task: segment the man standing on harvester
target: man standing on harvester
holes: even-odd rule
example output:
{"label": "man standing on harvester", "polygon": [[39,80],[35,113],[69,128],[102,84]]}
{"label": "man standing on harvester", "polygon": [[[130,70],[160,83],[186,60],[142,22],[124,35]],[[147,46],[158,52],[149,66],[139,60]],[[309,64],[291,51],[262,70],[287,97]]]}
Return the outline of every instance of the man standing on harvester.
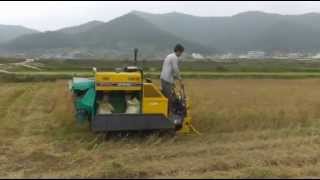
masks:
{"label": "man standing on harvester", "polygon": [[182,79],[181,78],[178,64],[179,58],[182,54],[184,52],[184,48],[181,44],[177,44],[174,49],[174,52],[168,55],[164,60],[160,77],[161,81],[161,86],[163,94],[168,98],[168,105],[170,110],[172,106],[174,99],[174,92],[175,80],[179,80],[181,87],[183,87]]}

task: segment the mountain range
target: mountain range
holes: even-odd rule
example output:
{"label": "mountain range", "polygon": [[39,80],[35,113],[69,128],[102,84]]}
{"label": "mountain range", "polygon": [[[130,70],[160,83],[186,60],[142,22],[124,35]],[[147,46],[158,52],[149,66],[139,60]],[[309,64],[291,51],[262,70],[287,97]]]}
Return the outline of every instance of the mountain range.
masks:
{"label": "mountain range", "polygon": [[[18,52],[35,52],[39,53],[62,49],[83,50],[89,51],[93,53],[98,52],[122,54],[120,53],[131,53],[132,49],[136,47],[145,54],[158,54],[170,52],[176,43],[181,43],[186,47],[186,51],[191,53],[194,52],[206,54],[210,54],[231,52],[236,53],[245,53],[251,50],[260,50],[268,52],[279,51],[289,51],[318,52],[320,48],[320,14],[316,13],[311,13],[299,15],[285,15],[275,14],[253,11],[241,13],[233,16],[223,17],[200,17],[176,12],[163,14],[154,14],[136,11],[131,12],[107,22],[97,21],[93,21],[77,26],[65,28],[55,31],[40,32],[22,27],[17,26],[20,31],[11,31],[1,27],[7,26],[0,26],[0,47],[3,51]],[[5,34],[9,32],[13,33],[9,36]]]}
{"label": "mountain range", "polygon": [[39,31],[32,29],[21,26],[13,25],[0,25],[0,44],[8,42],[14,39],[23,35],[26,35],[35,33],[39,33]]}

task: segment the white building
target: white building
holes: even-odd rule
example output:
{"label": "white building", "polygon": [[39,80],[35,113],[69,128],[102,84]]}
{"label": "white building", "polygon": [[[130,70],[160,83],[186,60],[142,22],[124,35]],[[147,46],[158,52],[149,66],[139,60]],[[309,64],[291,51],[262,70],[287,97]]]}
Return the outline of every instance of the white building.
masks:
{"label": "white building", "polygon": [[204,59],[204,58],[201,54],[197,53],[192,53],[192,57],[195,59]]}
{"label": "white building", "polygon": [[34,62],[34,59],[25,59],[25,63],[29,63]]}
{"label": "white building", "polygon": [[246,55],[239,55],[238,58],[241,59],[247,59],[249,57]]}
{"label": "white building", "polygon": [[302,54],[300,53],[290,53],[287,55],[289,59],[296,59],[302,57]]}
{"label": "white building", "polygon": [[265,52],[261,51],[248,51],[247,56],[249,59],[261,59],[265,58]]}
{"label": "white building", "polygon": [[314,56],[312,56],[312,59],[320,59],[320,53],[319,53]]}
{"label": "white building", "polygon": [[220,59],[230,59],[237,58],[231,53],[226,53],[228,54],[224,54],[220,56]]}

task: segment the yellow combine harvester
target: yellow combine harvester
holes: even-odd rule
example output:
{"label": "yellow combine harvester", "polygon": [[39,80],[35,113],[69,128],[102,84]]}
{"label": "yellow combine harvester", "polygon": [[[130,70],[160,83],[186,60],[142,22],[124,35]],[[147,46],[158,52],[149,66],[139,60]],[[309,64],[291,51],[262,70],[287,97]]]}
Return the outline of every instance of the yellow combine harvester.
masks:
{"label": "yellow combine harvester", "polygon": [[168,110],[168,99],[162,93],[160,89],[150,79],[144,79],[144,74],[142,70],[135,66],[118,69],[113,72],[101,72],[94,69],[94,79],[84,78],[74,78],[71,84],[71,88],[75,98],[74,101],[76,112],[76,116],[79,121],[89,120],[91,125],[91,129],[95,132],[143,131],[148,130],[156,130],[188,133],[193,129],[191,124],[190,107],[183,88],[175,94],[176,99],[173,107]]}

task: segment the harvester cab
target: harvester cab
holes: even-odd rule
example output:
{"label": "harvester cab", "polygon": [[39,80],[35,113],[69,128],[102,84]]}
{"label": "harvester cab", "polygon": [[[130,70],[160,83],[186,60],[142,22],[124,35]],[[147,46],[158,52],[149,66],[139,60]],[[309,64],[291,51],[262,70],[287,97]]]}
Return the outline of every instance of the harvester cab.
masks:
{"label": "harvester cab", "polygon": [[189,102],[184,90],[184,88],[177,92],[175,96],[176,98],[173,108],[168,110],[168,100],[162,93],[160,88],[155,85],[150,79],[144,79],[144,74],[142,68],[137,67],[137,49],[135,49],[135,65],[109,72],[100,71],[94,68],[94,78],[82,78],[74,77],[70,84],[70,88],[73,93],[76,119],[81,122],[89,120],[92,131],[99,132],[145,131],[150,130],[170,131],[186,133],[190,133],[194,128],[192,128]]}

